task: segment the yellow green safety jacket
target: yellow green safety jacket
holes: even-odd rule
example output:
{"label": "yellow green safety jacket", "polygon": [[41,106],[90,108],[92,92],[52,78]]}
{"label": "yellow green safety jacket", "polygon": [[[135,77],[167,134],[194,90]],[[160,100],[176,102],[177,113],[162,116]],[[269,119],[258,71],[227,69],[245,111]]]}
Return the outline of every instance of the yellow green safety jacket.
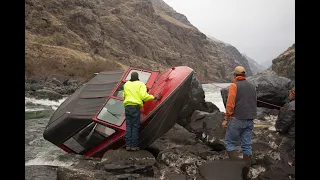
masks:
{"label": "yellow green safety jacket", "polygon": [[153,100],[154,98],[154,96],[147,93],[147,89],[145,84],[143,82],[136,80],[138,81],[128,81],[124,84],[124,88],[123,95],[124,101],[123,103],[125,107],[128,105],[139,105],[141,108],[143,105],[143,101]]}

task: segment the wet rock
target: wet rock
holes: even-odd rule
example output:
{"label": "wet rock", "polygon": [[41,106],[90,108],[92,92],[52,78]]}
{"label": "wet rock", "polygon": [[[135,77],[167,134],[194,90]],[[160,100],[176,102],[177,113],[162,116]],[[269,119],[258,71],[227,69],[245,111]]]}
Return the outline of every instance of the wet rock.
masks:
{"label": "wet rock", "polygon": [[257,118],[255,119],[263,120],[267,120],[271,115],[276,116],[278,115],[279,111],[278,109],[271,109],[263,107],[257,107]]}
{"label": "wet rock", "polygon": [[70,79],[66,76],[57,74],[56,75],[52,75],[52,79],[55,79],[62,83],[64,83],[68,81]]}
{"label": "wet rock", "polygon": [[182,145],[178,147],[173,147],[169,149],[166,149],[160,152],[157,158],[158,162],[171,170],[171,172],[175,172],[180,174],[184,174],[190,178],[195,178],[197,175],[197,171],[199,166],[205,162],[217,159],[223,159],[227,157],[225,151],[218,152],[214,151],[213,151],[208,147],[202,143],[196,143],[198,144],[190,145]]}
{"label": "wet rock", "polygon": [[112,14],[118,14],[122,11],[118,8],[115,8],[110,11]]}
{"label": "wet rock", "polygon": [[56,180],[57,178],[57,168],[56,166],[38,165],[31,165],[29,166],[25,166],[25,180]]}
{"label": "wet rock", "polygon": [[97,166],[98,169],[104,170],[110,172],[114,174],[138,174],[151,177],[154,176],[154,166],[156,161],[154,156],[149,152],[145,150],[142,150],[134,152],[127,151],[124,149],[120,149],[116,150],[110,150],[106,152],[102,158],[100,163]]}
{"label": "wet rock", "polygon": [[[257,89],[257,98],[259,101],[257,102],[257,106],[260,107],[264,107],[272,109],[276,108],[279,109],[277,106],[281,106],[282,107],[288,100],[288,90],[292,88],[294,85],[294,81],[290,80],[290,79],[273,74],[256,74],[258,75],[248,77],[247,80],[255,85]],[[226,105],[226,102],[228,94],[228,89],[229,87],[220,90],[224,105]],[[277,105],[276,106],[269,105],[269,104]]]}
{"label": "wet rock", "polygon": [[267,129],[255,129],[253,132],[253,142],[263,142],[269,144],[273,149],[277,149],[277,148],[280,143],[282,139],[281,136],[274,131],[271,131]]}
{"label": "wet rock", "polygon": [[260,165],[252,165],[249,170],[248,177],[248,179],[253,179],[257,177],[257,176],[266,170],[265,167],[264,167]]}
{"label": "wet rock", "polygon": [[39,90],[43,88],[43,84],[38,83],[40,84],[35,84],[25,83],[25,91],[29,92],[30,94],[37,90]]}
{"label": "wet rock", "polygon": [[169,174],[165,174],[163,178],[163,180],[185,180],[187,178],[186,175],[182,174],[174,173],[167,173]]}
{"label": "wet rock", "polygon": [[35,77],[28,77],[30,78],[25,78],[25,83],[28,84],[43,84],[45,80],[43,79],[45,78]]}
{"label": "wet rock", "polygon": [[25,91],[25,97],[30,97],[30,95],[31,97],[30,92]]}
{"label": "wet rock", "polygon": [[220,112],[218,111],[220,111],[218,107],[214,104],[211,102],[204,102],[200,104],[200,106],[199,110],[202,111],[212,113],[216,111]]}
{"label": "wet rock", "polygon": [[179,115],[177,123],[183,126],[187,126],[190,121],[190,118],[195,110],[200,110],[206,112],[213,112],[218,110],[219,111],[218,107],[212,103],[208,102],[205,101],[205,94],[202,85],[196,77],[197,76],[193,75],[191,85],[191,90],[189,93],[189,98],[186,98],[184,104],[179,113]]}
{"label": "wet rock", "polygon": [[139,174],[122,174],[120,175],[113,175],[112,177],[108,177],[108,179],[106,180],[159,180],[159,178],[149,177],[144,177]]}
{"label": "wet rock", "polygon": [[161,151],[157,158],[158,162],[170,167],[174,169],[175,170],[173,171],[186,173],[186,175],[193,176],[197,173],[197,168],[204,160],[200,157],[195,154],[197,154],[196,149],[194,146],[186,146],[179,148],[180,147],[168,149]]}
{"label": "wet rock", "polygon": [[290,180],[295,178],[295,168],[293,167],[289,167],[287,168],[279,166],[276,166],[270,170],[263,172],[262,173],[257,176],[259,177],[252,179],[255,180],[268,180],[272,179],[277,180]]}
{"label": "wet rock", "polygon": [[107,177],[112,177],[112,174],[105,171],[99,170],[93,170],[95,171],[88,169],[83,169],[71,167],[59,167],[57,171],[57,180],[104,180],[109,178]]}
{"label": "wet rock", "polygon": [[46,89],[39,89],[41,90],[36,90],[36,91],[33,95],[37,97],[38,98],[42,99],[57,100],[61,99],[63,96],[60,94],[52,90]]}
{"label": "wet rock", "polygon": [[193,114],[191,118],[191,121],[188,127],[192,130],[191,131],[197,134],[197,138],[204,142],[207,145],[216,151],[220,151],[225,149],[223,142],[225,131],[221,124],[222,124],[224,113],[216,111],[213,113],[209,113],[203,112],[196,110]]}
{"label": "wet rock", "polygon": [[262,151],[267,152],[273,149],[268,142],[264,142],[260,140],[254,140],[256,139],[252,140],[252,149],[254,149],[256,151]]}
{"label": "wet rock", "polygon": [[26,96],[30,97],[41,98],[45,99],[56,100],[60,99],[63,95],[69,95],[73,93],[77,89],[80,84],[81,83],[75,80],[71,80],[64,76],[54,75],[51,79],[49,78],[26,78],[25,83],[25,92]]}
{"label": "wet rock", "polygon": [[196,140],[196,136],[195,134],[190,132],[183,127],[178,124],[175,124],[169,131],[150,145],[147,149],[148,151],[152,152],[155,157],[157,157],[160,152],[166,149],[169,149],[175,147],[180,147],[186,145],[193,145],[197,144]]}
{"label": "wet rock", "polygon": [[73,167],[75,168],[91,170],[96,170],[97,165],[101,162],[101,158],[99,158],[87,157],[78,155],[77,160],[78,158],[78,160],[77,164],[74,164]]}
{"label": "wet rock", "polygon": [[62,84],[62,82],[55,78],[52,78],[51,81],[52,83],[58,86],[61,86]]}
{"label": "wet rock", "polygon": [[27,111],[26,109],[25,114],[25,120],[29,119],[42,118],[51,116],[53,114],[53,110],[43,109],[39,110],[33,110]]}
{"label": "wet rock", "polygon": [[246,166],[246,162],[238,160],[215,160],[204,164],[199,167],[199,172],[201,176],[204,180],[242,180],[248,177],[244,174]]}

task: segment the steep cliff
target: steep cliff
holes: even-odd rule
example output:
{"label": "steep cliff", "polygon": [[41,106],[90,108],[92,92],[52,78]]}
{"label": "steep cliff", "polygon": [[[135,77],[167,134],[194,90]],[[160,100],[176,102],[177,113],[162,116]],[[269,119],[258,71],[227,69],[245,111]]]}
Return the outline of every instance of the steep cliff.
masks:
{"label": "steep cliff", "polygon": [[276,58],[272,60],[272,69],[277,75],[281,76],[286,77],[292,80],[295,80],[295,44],[294,44]]}
{"label": "steep cliff", "polygon": [[177,12],[171,7],[164,2],[165,1],[159,0],[151,0],[152,3],[156,13],[163,16],[169,16],[186,25],[194,28],[197,29],[197,28],[192,25],[188,20],[186,16]]}
{"label": "steep cliff", "polygon": [[252,76],[253,74],[248,61],[235,47],[229,44],[215,38],[210,36],[208,36],[209,40],[214,43],[217,47],[220,53],[222,54],[234,64],[239,64],[243,66],[246,70],[247,72],[245,73],[249,76]]}
{"label": "steep cliff", "polygon": [[251,58],[244,54],[243,55],[248,61],[249,66],[253,74],[254,75],[259,74],[257,73],[263,72],[266,68],[261,65]]}
{"label": "steep cliff", "polygon": [[26,76],[50,76],[54,74],[61,74],[78,78],[86,79],[94,73],[104,70],[124,69],[129,66],[161,70],[173,66],[184,65],[189,66],[195,70],[199,76],[207,80],[221,82],[231,81],[233,68],[238,65],[249,67],[246,61],[241,57],[228,54],[238,51],[233,47],[221,47],[215,42],[210,41],[205,35],[192,26],[185,16],[178,13],[160,0],[43,0],[25,0],[25,31],[26,41],[25,50]]}

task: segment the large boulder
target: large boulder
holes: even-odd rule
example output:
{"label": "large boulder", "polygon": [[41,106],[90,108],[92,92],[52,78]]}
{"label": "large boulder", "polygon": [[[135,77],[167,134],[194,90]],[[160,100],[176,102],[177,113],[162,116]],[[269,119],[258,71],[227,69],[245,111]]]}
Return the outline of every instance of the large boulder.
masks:
{"label": "large boulder", "polygon": [[195,134],[190,132],[183,127],[178,124],[175,124],[169,131],[150,145],[147,149],[149,151],[156,157],[157,157],[160,152],[165,150],[166,149],[174,148],[175,147],[179,147],[187,145],[193,145],[197,144],[196,140],[196,136]]}
{"label": "large boulder", "polygon": [[191,91],[189,92],[189,96],[185,101],[183,106],[179,113],[179,115],[177,123],[184,127],[188,125],[190,123],[190,119],[192,115],[195,110],[198,110],[211,113],[217,111],[219,111],[219,108],[211,102],[206,102],[205,99],[205,93],[200,82],[196,77],[197,76],[193,75],[191,85]]}
{"label": "large boulder", "polygon": [[216,111],[212,113],[204,112],[196,110],[192,115],[190,124],[188,126],[188,130],[189,128],[191,132],[193,132],[197,135],[196,137],[214,150],[216,151],[220,151],[225,149],[223,142],[224,134],[225,134],[225,130],[222,126],[223,116],[224,118],[224,113],[222,112]]}
{"label": "large boulder", "polygon": [[117,175],[122,174],[136,174],[149,177],[153,177],[155,173],[154,171],[154,167],[156,160],[154,156],[149,152],[145,150],[141,150],[136,152],[131,152],[127,151],[124,149],[119,149],[117,150],[110,150],[105,153],[97,167],[99,169],[110,172]]}
{"label": "large boulder", "polygon": [[[295,82],[294,81],[284,77],[279,76],[275,74],[268,74],[262,73],[260,74],[256,74],[258,75],[248,77],[247,80],[255,85],[257,89],[257,100],[258,98],[257,106],[260,107],[264,107],[272,109],[278,109],[284,105],[289,100],[288,97],[288,90],[295,86]],[[228,98],[228,93],[229,85],[227,88],[223,88],[220,90],[224,105],[226,106],[227,96]]]}

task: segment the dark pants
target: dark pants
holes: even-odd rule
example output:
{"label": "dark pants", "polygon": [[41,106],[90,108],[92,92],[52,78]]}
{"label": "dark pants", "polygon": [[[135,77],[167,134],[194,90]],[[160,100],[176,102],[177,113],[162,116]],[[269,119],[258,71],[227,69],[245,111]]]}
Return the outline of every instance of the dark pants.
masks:
{"label": "dark pants", "polygon": [[133,106],[129,105],[125,107],[126,125],[126,132],[125,139],[127,148],[128,147],[138,147],[139,132],[140,124],[140,107],[138,106]]}
{"label": "dark pants", "polygon": [[294,138],[284,137],[283,137],[282,141],[279,146],[280,158],[282,162],[284,165],[288,165],[289,159],[289,154],[294,152],[295,146],[295,140]]}

